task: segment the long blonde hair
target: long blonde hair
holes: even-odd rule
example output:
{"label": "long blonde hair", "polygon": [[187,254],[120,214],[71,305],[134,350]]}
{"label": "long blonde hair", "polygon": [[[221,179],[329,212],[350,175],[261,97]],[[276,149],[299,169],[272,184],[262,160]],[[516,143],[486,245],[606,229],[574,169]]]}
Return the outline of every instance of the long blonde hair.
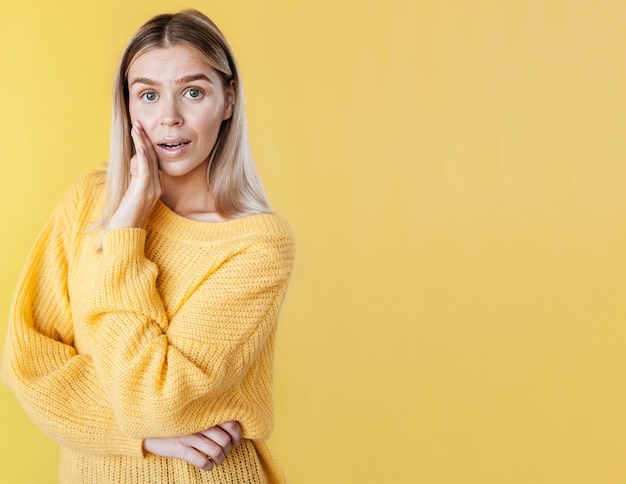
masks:
{"label": "long blonde hair", "polygon": [[104,230],[117,209],[130,183],[130,160],[134,153],[134,147],[130,133],[131,125],[129,110],[128,72],[133,61],[148,50],[176,45],[185,45],[193,48],[218,72],[225,87],[233,85],[235,94],[232,116],[223,122],[215,145],[209,157],[207,183],[215,199],[216,211],[226,219],[257,213],[272,212],[250,152],[246,124],[244,98],[239,69],[231,49],[220,30],[208,17],[196,10],[185,10],[178,13],[157,15],[145,23],[133,36],[122,55],[116,72],[113,99],[110,153],[106,181],[106,202],[104,212],[96,227]]}

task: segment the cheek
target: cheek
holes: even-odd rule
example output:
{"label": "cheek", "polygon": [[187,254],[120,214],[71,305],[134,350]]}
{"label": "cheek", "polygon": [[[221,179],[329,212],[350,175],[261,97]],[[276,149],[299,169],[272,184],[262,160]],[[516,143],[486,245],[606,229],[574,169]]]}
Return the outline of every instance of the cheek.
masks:
{"label": "cheek", "polygon": [[211,117],[210,120],[206,120],[203,124],[199,125],[199,133],[202,137],[205,142],[212,145],[215,143],[220,131],[222,123],[221,113],[215,113],[216,115]]}
{"label": "cheek", "polygon": [[128,110],[132,121],[134,122],[137,118],[137,114],[138,108],[136,103],[131,100],[128,104]]}
{"label": "cheek", "polygon": [[132,124],[133,123],[138,120],[139,120],[143,127],[146,128],[151,125],[153,121],[149,111],[142,105],[137,103],[129,102],[129,112]]}

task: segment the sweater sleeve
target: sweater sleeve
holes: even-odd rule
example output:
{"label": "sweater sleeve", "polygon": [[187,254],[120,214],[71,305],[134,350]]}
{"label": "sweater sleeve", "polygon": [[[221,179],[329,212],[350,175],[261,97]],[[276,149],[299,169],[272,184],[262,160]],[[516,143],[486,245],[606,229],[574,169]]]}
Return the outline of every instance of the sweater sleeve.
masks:
{"label": "sweater sleeve", "polygon": [[40,428],[55,441],[77,451],[101,455],[117,455],[142,456],[141,440],[129,438],[120,432],[111,407],[97,378],[91,358],[77,353],[73,345],[73,327],[67,289],[68,253],[72,232],[71,213],[76,204],[77,194],[75,189],[66,195],[63,203],[58,206],[45,226],[29,255],[19,280],[11,311],[2,362],[2,379],[16,394],[25,411]]}
{"label": "sweater sleeve", "polygon": [[210,421],[211,414],[203,411],[220,405],[235,408],[233,389],[240,384],[253,365],[265,364],[271,367],[271,361],[257,362],[273,334],[291,270],[294,248],[291,236],[258,236],[245,243],[216,267],[209,269],[204,279],[170,319],[156,288],[158,269],[144,254],[146,232],[142,229],[129,228],[112,230],[106,233],[103,242],[104,259],[100,283],[87,318],[96,370],[110,400],[119,424],[124,432],[135,437],[152,437],[181,435],[201,430],[230,418],[241,420],[245,438],[261,438],[268,435],[268,424],[236,413],[222,413],[216,421]]}

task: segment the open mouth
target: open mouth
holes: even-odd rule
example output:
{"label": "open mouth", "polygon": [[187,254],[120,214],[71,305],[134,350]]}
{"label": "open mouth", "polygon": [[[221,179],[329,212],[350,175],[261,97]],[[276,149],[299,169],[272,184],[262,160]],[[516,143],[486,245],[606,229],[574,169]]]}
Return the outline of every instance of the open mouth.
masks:
{"label": "open mouth", "polygon": [[176,149],[181,147],[190,143],[189,141],[180,141],[182,142],[170,143],[159,143],[158,146],[159,146],[166,149]]}

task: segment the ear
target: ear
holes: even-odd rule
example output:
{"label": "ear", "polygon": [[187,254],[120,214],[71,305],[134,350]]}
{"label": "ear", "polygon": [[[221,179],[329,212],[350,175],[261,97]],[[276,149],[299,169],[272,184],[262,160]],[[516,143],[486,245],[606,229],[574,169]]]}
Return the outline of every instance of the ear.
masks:
{"label": "ear", "polygon": [[225,103],[226,103],[223,120],[227,120],[231,118],[233,113],[233,109],[236,97],[234,80],[231,80],[228,86],[224,89],[225,97]]}

